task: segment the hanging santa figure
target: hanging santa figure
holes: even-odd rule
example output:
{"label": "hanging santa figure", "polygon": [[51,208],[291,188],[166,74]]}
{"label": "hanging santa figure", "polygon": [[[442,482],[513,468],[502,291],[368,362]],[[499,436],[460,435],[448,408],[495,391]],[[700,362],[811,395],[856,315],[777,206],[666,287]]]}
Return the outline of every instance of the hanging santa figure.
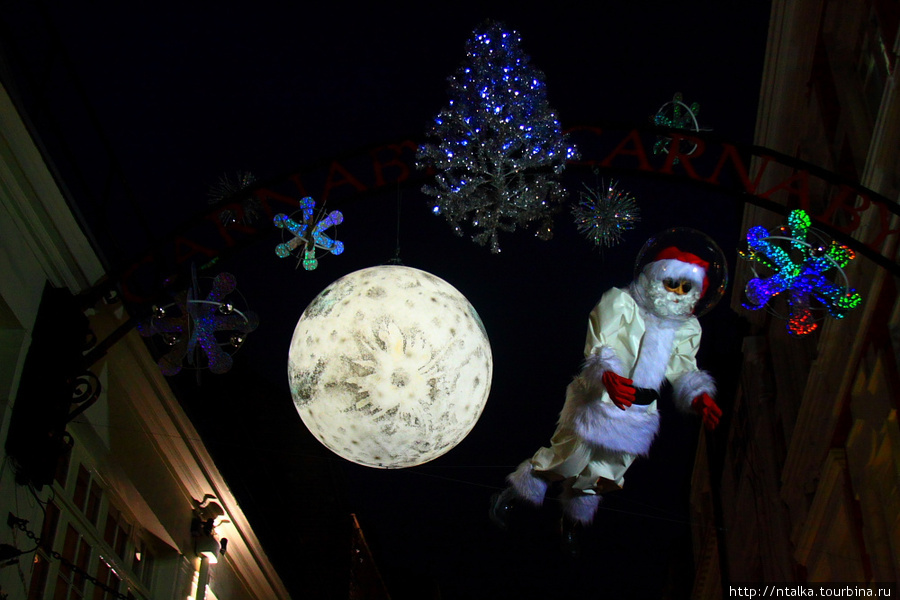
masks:
{"label": "hanging santa figure", "polygon": [[636,458],[647,456],[661,424],[657,405],[665,381],[670,382],[673,402],[680,410],[698,413],[708,430],[716,427],[722,414],[714,399],[717,390],[712,375],[697,368],[696,357],[702,332],[697,317],[712,308],[724,293],[728,277],[723,253],[711,239],[696,230],[682,228],[668,230],[648,241],[638,258],[633,282],[624,289],[613,288],[605,292],[589,316],[584,367],[566,389],[566,397],[550,447],[541,448],[507,477],[509,487],[494,496],[490,517],[503,528],[517,500],[540,506],[551,482],[562,482],[563,541],[573,543],[576,529],[591,523],[603,493],[623,488],[625,473]]}

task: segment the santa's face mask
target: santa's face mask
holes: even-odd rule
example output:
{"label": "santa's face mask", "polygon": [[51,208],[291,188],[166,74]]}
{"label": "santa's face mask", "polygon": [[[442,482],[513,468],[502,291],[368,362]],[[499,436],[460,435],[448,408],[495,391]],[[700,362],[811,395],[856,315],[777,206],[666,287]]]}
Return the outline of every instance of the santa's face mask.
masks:
{"label": "santa's face mask", "polygon": [[645,273],[640,276],[639,284],[648,309],[661,318],[682,317],[690,315],[700,297],[700,289],[693,284],[684,285],[684,281],[657,279],[651,278]]}

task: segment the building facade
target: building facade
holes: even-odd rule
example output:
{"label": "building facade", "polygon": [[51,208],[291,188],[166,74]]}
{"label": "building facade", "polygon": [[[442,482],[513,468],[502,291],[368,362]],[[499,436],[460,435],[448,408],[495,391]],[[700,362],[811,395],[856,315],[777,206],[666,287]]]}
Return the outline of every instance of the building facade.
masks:
{"label": "building facade", "polygon": [[0,531],[0,598],[39,600],[93,598],[265,600],[290,597],[238,503],[114,294],[93,294],[106,275],[6,89],[0,87],[0,443],[0,513],[6,520]]}
{"label": "building facade", "polygon": [[[736,396],[723,402],[730,416],[723,433],[702,438],[697,454],[692,499],[696,575],[693,598],[721,598],[728,585],[737,582],[897,582],[900,578],[900,434],[897,412],[900,401],[900,309],[896,275],[859,255],[845,270],[848,282],[862,295],[862,303],[842,319],[824,318],[816,331],[803,337],[788,334],[782,314],[742,309],[744,287],[752,274],[747,262],[738,260],[731,307],[750,320],[750,334],[744,339],[742,369]],[[896,203],[900,194],[900,99],[897,92],[900,4],[892,0],[774,0],[772,10],[754,143],[824,169]],[[805,208],[816,221],[849,235],[896,264],[900,222],[894,212],[880,208],[861,195],[841,196],[846,188],[792,171],[786,166],[757,163],[751,174],[758,191],[787,209]],[[749,204],[744,212],[743,231],[757,224],[774,229],[785,217]]]}

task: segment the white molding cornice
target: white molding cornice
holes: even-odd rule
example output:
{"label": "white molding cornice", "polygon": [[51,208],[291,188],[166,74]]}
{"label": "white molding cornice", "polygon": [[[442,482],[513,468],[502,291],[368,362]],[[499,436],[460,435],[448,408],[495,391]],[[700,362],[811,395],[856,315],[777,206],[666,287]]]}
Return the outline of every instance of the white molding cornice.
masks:
{"label": "white molding cornice", "polygon": [[25,242],[40,264],[48,279],[57,287],[66,287],[77,293],[89,288],[104,276],[104,269],[79,225],[5,88],[0,84],[0,200]]}
{"label": "white molding cornice", "polygon": [[260,599],[289,598],[289,594],[268,558],[252,527],[202,441],[199,434],[182,409],[137,332],[133,331],[119,342],[118,351],[125,355],[119,358],[126,369],[119,374],[127,381],[132,407],[145,425],[147,435],[183,489],[186,510],[190,510],[194,503],[210,493],[225,511],[228,522],[218,526],[216,536],[228,538],[228,551],[224,558],[234,566],[235,575]]}

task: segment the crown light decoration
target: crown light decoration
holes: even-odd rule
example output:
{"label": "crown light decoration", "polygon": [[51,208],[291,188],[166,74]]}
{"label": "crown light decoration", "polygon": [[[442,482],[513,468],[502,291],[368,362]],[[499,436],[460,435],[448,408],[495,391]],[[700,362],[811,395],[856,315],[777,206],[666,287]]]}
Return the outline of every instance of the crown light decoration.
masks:
{"label": "crown light decoration", "polygon": [[233,303],[225,301],[226,296],[236,291],[236,279],[232,274],[222,272],[213,279],[209,293],[202,299],[198,280],[194,275],[191,287],[176,294],[173,303],[159,307],[154,307],[150,318],[138,324],[137,329],[143,337],[159,336],[170,350],[159,359],[158,364],[163,374],[169,376],[179,374],[185,363],[191,368],[208,368],[212,373],[221,374],[230,370],[233,365],[232,355],[244,342],[248,334],[257,328],[259,320],[255,312],[238,309]]}
{"label": "crown light decoration", "polygon": [[[697,102],[688,105],[683,100],[682,93],[676,93],[671,101],[664,103],[653,117],[653,125],[692,132],[697,132],[701,131],[697,118],[700,108]],[[658,136],[653,149],[654,154],[668,154],[672,138],[667,136]],[[682,153],[688,155],[692,154],[697,149],[697,144],[682,139]],[[678,162],[677,156],[674,162]]]}
{"label": "crown light decoration", "polygon": [[276,246],[275,253],[282,258],[286,258],[296,253],[298,257],[298,267],[301,263],[306,271],[314,270],[318,267],[317,249],[325,251],[334,255],[340,255],[344,250],[344,244],[325,235],[324,231],[343,222],[343,214],[339,211],[333,211],[324,218],[316,220],[321,214],[314,218],[315,210],[315,201],[310,197],[305,197],[300,202],[302,222],[298,222],[284,214],[277,214],[274,218],[274,225],[290,233],[293,237],[287,241]]}
{"label": "crown light decoration", "polygon": [[419,146],[416,167],[435,171],[434,183],[423,186],[422,191],[433,198],[432,207],[434,214],[443,215],[457,234],[462,236],[465,223],[472,227],[472,240],[481,245],[489,245],[492,252],[500,253],[498,231],[509,232],[536,222],[538,238],[552,238],[552,217],[567,192],[556,179],[563,172],[567,160],[577,158],[577,151],[562,133],[560,123],[548,104],[543,73],[529,64],[530,58],[521,51],[519,34],[496,23],[489,23],[476,30],[466,45],[466,59],[449,81],[449,104],[436,117],[427,135],[432,141]]}
{"label": "crown light decoration", "polygon": [[[852,249],[833,240],[828,241],[816,230],[811,227],[811,219],[805,211],[798,209],[789,214],[786,226],[782,226],[772,232],[761,226],[752,227],[747,233],[747,250],[740,252],[741,257],[750,262],[754,275],[744,288],[747,301],[742,305],[747,309],[756,310],[766,307],[775,314],[772,305],[775,298],[785,297],[788,305],[787,329],[790,334],[796,336],[808,335],[818,328],[819,315],[823,312],[838,320],[861,303],[861,295],[849,287],[844,268],[856,255]],[[760,265],[770,274],[764,277],[757,269]]]}

